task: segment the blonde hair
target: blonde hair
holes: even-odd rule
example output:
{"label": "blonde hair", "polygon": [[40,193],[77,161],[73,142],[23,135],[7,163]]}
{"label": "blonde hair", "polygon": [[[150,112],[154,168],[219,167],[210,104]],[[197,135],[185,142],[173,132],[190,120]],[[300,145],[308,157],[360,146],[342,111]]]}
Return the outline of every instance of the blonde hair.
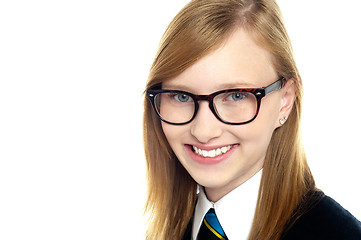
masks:
{"label": "blonde hair", "polygon": [[[146,88],[163,82],[178,75],[198,60],[219,47],[236,28],[243,28],[253,37],[254,41],[271,53],[274,67],[279,75],[295,81],[297,96],[291,113],[286,123],[282,127],[275,130],[269,145],[265,159],[257,206],[249,239],[279,239],[290,219],[295,219],[295,210],[305,195],[316,187],[306,160],[301,141],[300,127],[301,111],[302,87],[301,79],[294,60],[291,44],[284,25],[279,8],[276,2],[272,0],[193,0],[183,8],[171,22],[164,34],[150,72]],[[150,214],[150,221],[146,239],[180,239],[193,213],[196,201],[196,183],[179,162],[169,145],[163,132],[159,119],[155,114],[149,102],[145,98],[144,107],[144,138],[148,183],[148,195],[146,209]]]}

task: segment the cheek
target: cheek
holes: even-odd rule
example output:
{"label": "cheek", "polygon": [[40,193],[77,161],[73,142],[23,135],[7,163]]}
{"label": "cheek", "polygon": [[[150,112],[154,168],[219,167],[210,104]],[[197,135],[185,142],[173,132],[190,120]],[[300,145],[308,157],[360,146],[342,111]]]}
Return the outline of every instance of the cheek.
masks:
{"label": "cheek", "polygon": [[259,124],[259,122],[253,122],[249,124],[248,125],[248,126],[242,129],[239,129],[234,135],[239,139],[240,145],[245,150],[250,153],[255,152],[253,153],[258,152],[267,145],[268,146],[269,141],[269,137],[272,133],[272,131],[268,128],[266,128],[264,124]]}
{"label": "cheek", "polygon": [[279,93],[277,92],[278,93],[273,93],[270,95],[264,98],[262,102],[259,114],[256,119],[255,123],[261,127],[264,132],[264,134],[272,135],[273,132],[276,128],[280,112],[281,106],[281,101]]}
{"label": "cheek", "polygon": [[258,115],[256,119],[247,125],[241,126],[237,129],[237,137],[242,141],[240,142],[249,147],[256,148],[260,150],[268,147],[270,140],[275,129],[275,124],[278,118],[277,106],[272,106],[271,108],[268,104],[263,104]]}
{"label": "cheek", "polygon": [[174,135],[176,135],[176,131],[172,131],[172,128],[170,127],[166,124],[162,122],[161,124],[162,128],[167,140],[171,146],[172,139],[175,139]]}
{"label": "cheek", "polygon": [[162,128],[168,142],[172,149],[176,152],[176,149],[180,147],[181,143],[182,136],[186,133],[187,129],[186,130],[184,126],[178,126],[172,125],[162,122]]}

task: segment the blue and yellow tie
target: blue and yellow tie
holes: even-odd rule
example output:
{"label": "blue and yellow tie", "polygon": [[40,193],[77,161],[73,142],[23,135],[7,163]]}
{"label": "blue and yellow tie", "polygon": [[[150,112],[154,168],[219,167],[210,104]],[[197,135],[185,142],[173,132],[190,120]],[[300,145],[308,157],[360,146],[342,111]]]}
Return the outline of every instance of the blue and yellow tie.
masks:
{"label": "blue and yellow tie", "polygon": [[214,210],[212,207],[207,213],[205,216],[198,234],[197,239],[198,240],[226,240],[228,239],[221,226],[218,220]]}

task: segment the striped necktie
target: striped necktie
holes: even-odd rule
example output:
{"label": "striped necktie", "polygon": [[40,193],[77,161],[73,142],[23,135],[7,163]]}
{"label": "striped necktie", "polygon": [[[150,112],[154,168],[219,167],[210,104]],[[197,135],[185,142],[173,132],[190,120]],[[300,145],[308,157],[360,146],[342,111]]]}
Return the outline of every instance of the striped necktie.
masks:
{"label": "striped necktie", "polygon": [[205,216],[199,231],[197,238],[197,240],[226,240],[228,239],[221,226],[218,220],[214,210],[212,207],[207,213]]}

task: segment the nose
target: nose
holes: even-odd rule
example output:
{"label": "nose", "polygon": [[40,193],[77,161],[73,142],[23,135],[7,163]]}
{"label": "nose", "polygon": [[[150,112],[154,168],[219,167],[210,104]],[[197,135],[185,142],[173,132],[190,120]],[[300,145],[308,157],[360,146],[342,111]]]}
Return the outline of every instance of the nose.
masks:
{"label": "nose", "polygon": [[197,114],[195,118],[191,123],[192,124],[191,129],[191,134],[201,143],[206,144],[204,143],[209,143],[211,140],[221,136],[223,130],[222,129],[222,125],[223,123],[218,120],[214,115],[210,109],[207,102],[202,101],[200,102],[199,103],[199,108]]}

